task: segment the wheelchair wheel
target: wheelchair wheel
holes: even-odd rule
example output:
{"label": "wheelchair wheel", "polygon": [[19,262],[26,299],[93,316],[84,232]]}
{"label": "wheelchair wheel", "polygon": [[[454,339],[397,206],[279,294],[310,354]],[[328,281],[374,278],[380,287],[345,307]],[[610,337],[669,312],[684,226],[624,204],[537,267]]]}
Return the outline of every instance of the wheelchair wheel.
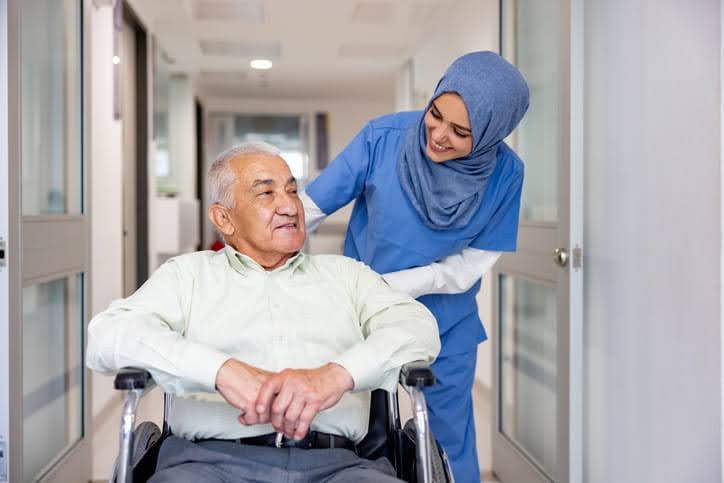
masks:
{"label": "wheelchair wheel", "polygon": [[[155,423],[147,421],[140,424],[134,431],[133,446],[131,451],[130,472],[136,466],[146,453],[155,443],[161,439],[161,431]],[[122,483],[117,481],[119,462],[117,457],[113,468],[113,472],[109,483]]]}
{"label": "wheelchair wheel", "polygon": [[[434,438],[434,435],[431,434],[432,438],[431,459],[432,479],[432,483],[452,483],[451,471],[448,464],[443,450]],[[403,433],[413,442],[416,441],[416,429],[413,419],[408,420],[403,429]],[[416,470],[414,467],[411,476],[416,475]]]}

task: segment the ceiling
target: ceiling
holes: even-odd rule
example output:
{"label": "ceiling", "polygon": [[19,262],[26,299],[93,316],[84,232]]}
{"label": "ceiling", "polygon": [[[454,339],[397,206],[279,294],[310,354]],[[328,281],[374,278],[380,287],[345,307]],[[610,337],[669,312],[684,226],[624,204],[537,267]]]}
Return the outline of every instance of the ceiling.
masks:
{"label": "ceiling", "polygon": [[[395,0],[381,1],[333,0],[127,0],[133,9],[156,38],[172,71],[190,73],[194,78],[200,95],[217,97],[332,98],[389,99],[393,96],[395,74],[400,67],[428,37],[427,33],[443,27],[441,21],[455,4],[457,0]],[[249,67],[249,60],[259,57],[270,58],[275,66],[268,72],[255,71]]]}

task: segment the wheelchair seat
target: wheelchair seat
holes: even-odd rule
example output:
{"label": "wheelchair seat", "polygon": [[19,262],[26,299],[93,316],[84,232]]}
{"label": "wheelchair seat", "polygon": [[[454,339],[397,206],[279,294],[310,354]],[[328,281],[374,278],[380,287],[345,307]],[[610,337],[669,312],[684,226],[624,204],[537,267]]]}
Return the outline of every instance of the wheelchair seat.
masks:
{"label": "wheelchair seat", "polygon": [[[398,395],[379,389],[371,392],[369,427],[367,435],[357,446],[357,453],[360,457],[373,460],[384,456],[394,465],[398,478],[410,483],[454,483],[446,454],[432,436],[427,425],[427,409],[424,402],[423,387],[434,384],[434,375],[427,364],[416,362],[405,365],[400,374],[400,384],[413,398],[413,413],[416,417],[408,421],[404,427],[400,427]],[[128,424],[128,419],[122,419],[121,441],[122,445],[109,483],[145,483],[155,471],[159,453],[163,440],[171,434],[171,428],[167,426],[165,409],[163,430],[153,423],[147,421],[140,423],[133,431],[124,435],[123,423]],[[127,399],[124,408],[124,416],[133,415],[140,396],[151,389],[154,384],[149,373],[143,369],[125,368],[116,376],[115,389],[129,390],[129,398],[135,394],[135,401]],[[426,451],[420,450],[426,439],[428,443]],[[124,444],[127,440],[128,447],[124,452]],[[418,432],[418,423],[423,427]]]}

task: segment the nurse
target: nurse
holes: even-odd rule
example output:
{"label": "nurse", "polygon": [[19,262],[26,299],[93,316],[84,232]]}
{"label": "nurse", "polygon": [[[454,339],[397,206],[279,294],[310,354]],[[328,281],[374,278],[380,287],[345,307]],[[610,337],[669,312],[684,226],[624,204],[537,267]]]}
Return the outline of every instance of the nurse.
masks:
{"label": "nurse", "polygon": [[524,163],[503,141],[522,119],[529,105],[529,89],[520,71],[493,52],[473,52],[458,58],[446,71],[425,111],[393,113],[370,121],[324,171],[302,193],[309,231],[314,229],[325,218],[354,199],[355,203],[344,243],[344,254],[366,263],[385,278],[390,285],[417,298],[437,317],[443,348],[433,367],[438,383],[426,392],[431,429],[448,454],[457,483],[480,482],[473,415],[472,388],[476,364],[477,344],[488,338],[479,318],[475,297],[480,288],[481,277],[495,262],[502,251],[515,251]]}

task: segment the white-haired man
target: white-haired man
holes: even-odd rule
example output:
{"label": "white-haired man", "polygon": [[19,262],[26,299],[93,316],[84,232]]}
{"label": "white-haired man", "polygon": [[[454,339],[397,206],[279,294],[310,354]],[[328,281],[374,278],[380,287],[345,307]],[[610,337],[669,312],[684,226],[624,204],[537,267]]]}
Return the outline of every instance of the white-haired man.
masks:
{"label": "white-haired man", "polygon": [[[367,461],[355,455],[354,446],[366,435],[369,409],[369,390],[379,388],[394,389],[401,364],[416,360],[432,361],[440,349],[435,318],[418,302],[389,288],[380,277],[361,263],[339,256],[310,256],[300,253],[305,237],[304,213],[290,169],[274,147],[257,143],[237,146],[221,154],[209,170],[208,181],[212,204],[207,213],[227,244],[222,252],[200,252],[177,257],[162,265],[134,295],[116,302],[90,322],[87,363],[90,368],[108,373],[129,365],[148,369],[162,389],[176,395],[168,418],[173,435],[163,442],[153,482],[282,481],[307,482],[398,482],[388,460]],[[277,448],[276,431],[285,435],[284,448]]]}

